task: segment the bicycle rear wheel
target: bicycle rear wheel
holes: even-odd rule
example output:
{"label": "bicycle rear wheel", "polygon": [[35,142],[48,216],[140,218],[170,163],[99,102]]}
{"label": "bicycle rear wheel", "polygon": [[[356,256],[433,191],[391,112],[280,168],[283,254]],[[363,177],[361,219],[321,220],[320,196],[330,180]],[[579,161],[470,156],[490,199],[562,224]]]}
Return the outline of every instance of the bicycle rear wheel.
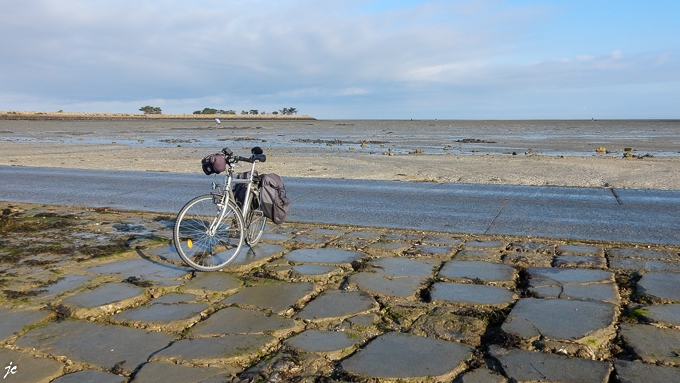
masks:
{"label": "bicycle rear wheel", "polygon": [[219,196],[204,195],[195,198],[187,203],[179,212],[175,222],[173,233],[173,241],[179,256],[186,263],[193,268],[200,271],[215,271],[221,269],[233,261],[238,255],[243,245],[245,232],[243,219],[239,210],[232,202],[228,203],[225,214],[222,220],[218,222],[222,207],[218,202]]}
{"label": "bicycle rear wheel", "polygon": [[251,209],[249,210],[246,222],[247,231],[245,240],[248,246],[253,247],[259,242],[263,234],[267,220],[261,208],[261,204],[259,200],[259,193],[253,193],[252,200]]}

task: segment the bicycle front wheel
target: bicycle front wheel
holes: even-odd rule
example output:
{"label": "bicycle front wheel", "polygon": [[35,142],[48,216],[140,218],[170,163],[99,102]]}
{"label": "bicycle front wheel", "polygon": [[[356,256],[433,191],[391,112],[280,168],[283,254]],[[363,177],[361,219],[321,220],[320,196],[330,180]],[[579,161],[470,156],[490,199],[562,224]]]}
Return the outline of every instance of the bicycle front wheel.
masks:
{"label": "bicycle front wheel", "polygon": [[215,271],[221,269],[233,261],[238,255],[243,245],[245,232],[243,219],[238,209],[232,202],[228,202],[224,217],[220,220],[222,206],[219,202],[219,196],[203,195],[188,202],[179,212],[175,222],[173,233],[173,241],[179,256],[186,263],[193,268],[200,271]]}

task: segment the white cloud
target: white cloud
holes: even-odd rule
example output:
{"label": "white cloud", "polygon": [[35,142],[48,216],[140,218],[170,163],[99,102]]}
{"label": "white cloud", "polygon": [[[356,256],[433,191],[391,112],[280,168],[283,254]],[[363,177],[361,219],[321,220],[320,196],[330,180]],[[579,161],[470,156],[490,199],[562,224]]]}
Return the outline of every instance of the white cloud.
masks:
{"label": "white cloud", "polygon": [[342,89],[338,94],[343,96],[356,95],[366,95],[370,93],[368,89],[360,87],[350,87],[348,88]]}
{"label": "white cloud", "polygon": [[269,109],[294,104],[301,112],[314,114],[297,106],[304,104],[324,110],[319,104],[337,105],[339,113],[352,109],[346,105],[393,105],[396,110],[404,106],[466,102],[453,94],[492,95],[555,89],[573,89],[633,82],[651,82],[679,79],[672,53],[632,54],[625,48],[604,47],[574,55],[560,53],[556,59],[539,55],[537,47],[528,48],[534,41],[535,27],[548,21],[556,11],[539,3],[519,7],[499,0],[412,2],[402,6],[395,3],[352,0],[345,2],[301,0],[282,1],[201,1],[166,0],[144,1],[28,0],[4,4],[0,19],[1,68],[0,81],[3,87],[0,100],[3,105],[46,107],[101,108],[114,112],[137,112],[138,104],[156,102],[170,112],[185,113],[206,106],[235,109],[248,108]]}
{"label": "white cloud", "polygon": [[577,55],[575,59],[577,61],[592,61],[594,58],[594,56],[588,55]]}

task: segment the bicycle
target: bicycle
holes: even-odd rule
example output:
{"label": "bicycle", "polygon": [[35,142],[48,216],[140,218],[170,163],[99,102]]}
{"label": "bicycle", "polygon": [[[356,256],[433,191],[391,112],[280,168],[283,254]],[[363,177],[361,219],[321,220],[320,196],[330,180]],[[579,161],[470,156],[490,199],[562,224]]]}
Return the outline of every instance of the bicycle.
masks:
{"label": "bicycle", "polygon": [[[261,238],[267,221],[261,208],[259,184],[261,178],[255,174],[255,166],[257,162],[265,162],[266,158],[261,148],[257,147],[251,149],[251,157],[235,156],[227,147],[222,150],[226,157],[227,170],[223,183],[212,182],[214,192],[199,196],[189,201],[178,213],[173,230],[173,242],[180,258],[191,267],[200,271],[214,271],[222,269],[229,264],[239,255],[244,242],[251,248],[257,244]],[[234,177],[234,166],[241,161],[253,164],[250,171]],[[235,185],[245,185],[246,191],[244,201],[237,201],[233,189]],[[242,175],[246,178],[237,178]]]}

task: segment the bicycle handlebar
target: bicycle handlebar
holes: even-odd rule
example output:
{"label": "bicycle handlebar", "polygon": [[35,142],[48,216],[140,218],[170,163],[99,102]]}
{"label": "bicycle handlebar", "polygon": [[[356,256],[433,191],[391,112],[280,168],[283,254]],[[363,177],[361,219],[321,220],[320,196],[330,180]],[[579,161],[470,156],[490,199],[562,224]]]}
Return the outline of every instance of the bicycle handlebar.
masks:
{"label": "bicycle handlebar", "polygon": [[234,158],[234,162],[239,162],[243,161],[244,162],[253,163],[256,161],[265,162],[266,160],[266,155],[262,154],[254,154],[250,157],[235,156]]}
{"label": "bicycle handlebar", "polygon": [[250,157],[234,156],[232,151],[228,147],[222,148],[222,153],[227,156],[227,161],[235,163],[243,161],[244,162],[253,163],[256,161],[265,162],[267,157],[263,154],[263,150],[259,147],[253,147],[251,150],[252,155]]}

